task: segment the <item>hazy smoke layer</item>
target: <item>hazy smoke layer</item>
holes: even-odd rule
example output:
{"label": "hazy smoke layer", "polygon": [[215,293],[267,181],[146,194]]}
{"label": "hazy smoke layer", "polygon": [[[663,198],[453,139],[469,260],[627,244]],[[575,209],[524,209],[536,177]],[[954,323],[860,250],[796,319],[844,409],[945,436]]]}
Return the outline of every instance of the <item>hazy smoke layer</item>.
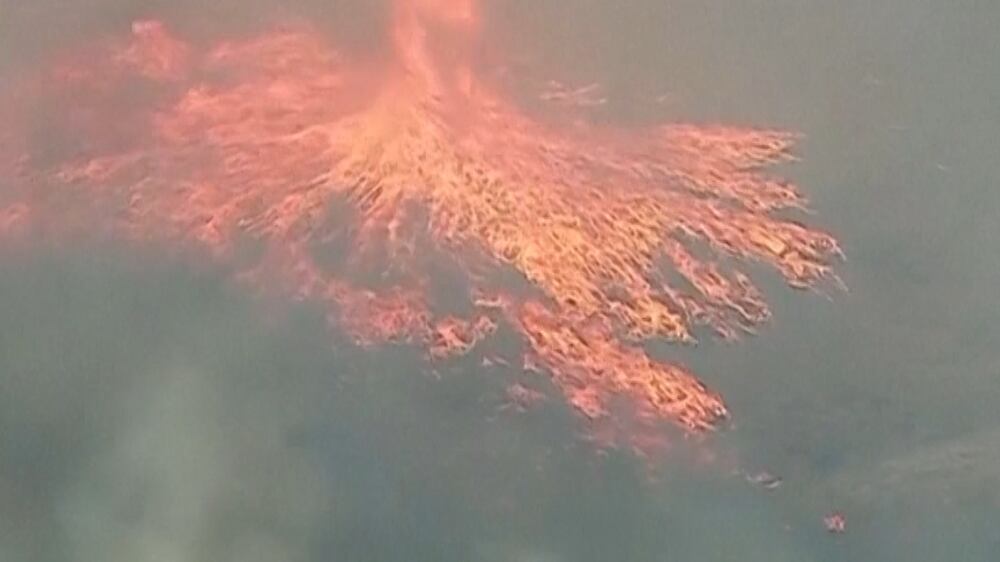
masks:
{"label": "hazy smoke layer", "polygon": [[277,18],[304,18],[336,35],[339,46],[372,48],[381,42],[388,0],[293,0],[289,2],[278,2],[274,0],[221,0],[213,2],[154,0],[85,0],[68,4],[54,0],[44,0],[29,3],[4,0],[0,5],[0,60],[4,65],[23,60],[33,60],[39,55],[111,32],[126,30],[133,20],[152,17],[164,18],[179,29],[196,36],[217,37],[222,33],[259,29],[272,25]]}
{"label": "hazy smoke layer", "polygon": [[[576,560],[599,560],[612,549],[629,548],[630,527],[649,527],[636,473],[605,463],[596,471],[590,449],[565,450],[574,423],[568,411],[512,417],[496,415],[506,382],[501,375],[460,369],[439,381],[422,372],[417,354],[386,351],[376,355],[330,344],[320,318],[305,310],[262,324],[262,304],[247,297],[225,293],[223,279],[101,251],[76,248],[73,256],[16,259],[0,277],[0,558],[5,561],[130,562],[394,560],[460,561],[561,560],[555,553],[568,549]],[[617,513],[614,526],[599,518],[567,526],[577,512]],[[608,506],[606,493],[620,499]]]}

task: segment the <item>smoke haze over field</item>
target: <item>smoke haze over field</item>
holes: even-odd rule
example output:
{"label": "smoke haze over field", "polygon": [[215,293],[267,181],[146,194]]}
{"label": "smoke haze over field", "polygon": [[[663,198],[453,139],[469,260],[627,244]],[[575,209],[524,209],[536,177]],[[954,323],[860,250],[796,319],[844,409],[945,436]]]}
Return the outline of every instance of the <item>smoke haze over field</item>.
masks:
{"label": "smoke haze over field", "polygon": [[[293,310],[261,323],[259,302],[221,290],[223,280],[211,273],[184,271],[178,263],[157,264],[106,250],[76,248],[76,257],[50,252],[13,262],[17,267],[0,280],[4,317],[31,320],[8,324],[0,341],[2,357],[0,493],[0,548],[5,560],[142,561],[415,560],[602,560],[616,552],[632,552],[641,560],[655,545],[629,543],[632,532],[652,533],[659,522],[631,462],[623,458],[599,461],[588,446],[573,444],[573,420],[563,408],[513,418],[500,415],[504,381],[500,373],[479,373],[469,365],[445,372],[441,381],[429,376],[414,353],[387,350],[375,357],[343,346],[331,348],[320,318],[310,310]],[[570,512],[593,514],[578,520],[563,519]]]}
{"label": "smoke haze over field", "polygon": [[[331,339],[318,309],[252,299],[204,264],[113,246],[4,248],[0,280],[0,560],[15,562],[435,561],[478,562],[725,560],[962,560],[990,562],[999,548],[996,454],[1000,389],[998,272],[1000,108],[992,95],[1000,88],[1000,3],[985,1],[755,0],[733,4],[695,0],[493,0],[486,26],[518,56],[566,81],[600,82],[611,100],[604,119],[645,119],[656,112],[674,119],[783,127],[804,133],[800,162],[787,170],[809,193],[819,222],[843,239],[849,260],[842,271],[851,291],[825,302],[764,285],[777,320],[756,338],[732,348],[707,341],[696,349],[659,349],[682,357],[729,397],[737,426],[709,440],[713,450],[749,471],[766,469],[784,478],[781,489],[764,492],[723,471],[695,469],[684,451],[671,458],[662,482],[648,484],[637,461],[623,454],[601,459],[582,443],[572,413],[556,400],[520,416],[501,411],[507,375],[462,360],[435,377],[416,351],[390,347],[369,353]],[[269,27],[273,21],[296,16],[313,22],[338,43],[361,52],[381,48],[387,2],[317,0],[185,1],[90,0],[77,2],[0,0],[0,83],[55,51],[126,31],[135,18],[160,17],[194,40]],[[834,508],[847,513],[847,535],[827,537],[821,517]],[[661,105],[639,107],[615,100],[661,97]]]}
{"label": "smoke haze over field", "polygon": [[328,30],[345,46],[375,46],[382,40],[388,0],[340,0],[333,2],[318,0],[296,0],[289,2],[275,2],[271,0],[250,0],[246,1],[224,0],[208,3],[185,0],[176,1],[86,0],[74,3],[70,10],[61,2],[46,0],[32,3],[4,2],[0,19],[0,43],[3,47],[3,62],[8,63],[24,57],[34,57],[58,47],[64,47],[105,34],[122,33],[134,20],[155,17],[169,22],[186,36],[217,37],[221,34],[260,29],[289,18],[302,18]]}

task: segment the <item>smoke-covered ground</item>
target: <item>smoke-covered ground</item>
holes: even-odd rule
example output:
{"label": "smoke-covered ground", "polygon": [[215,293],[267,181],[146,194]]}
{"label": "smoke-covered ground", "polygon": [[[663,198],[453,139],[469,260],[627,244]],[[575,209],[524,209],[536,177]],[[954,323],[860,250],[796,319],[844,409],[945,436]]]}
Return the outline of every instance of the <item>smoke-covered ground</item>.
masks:
{"label": "smoke-covered ground", "polygon": [[[818,221],[842,238],[849,259],[842,272],[852,291],[829,302],[768,287],[776,319],[760,336],[739,345],[663,351],[684,358],[729,398],[737,426],[712,440],[720,455],[783,476],[783,487],[761,490],[719,469],[695,470],[682,452],[654,485],[628,457],[599,458],[576,440],[577,422],[557,400],[523,416],[497,412],[507,379],[468,363],[434,377],[415,351],[385,350],[372,354],[331,342],[318,311],[250,298],[195,261],[140,255],[127,248],[40,248],[8,258],[0,272],[0,561],[197,561],[374,560],[482,561],[733,560],[989,560],[1000,548],[1000,466],[997,459],[1000,389],[998,255],[1000,109],[990,93],[997,91],[1000,10],[994,2],[853,1],[833,3],[780,0],[734,3],[495,0],[491,8],[498,34],[537,66],[584,82],[601,81],[611,97],[608,119],[644,119],[653,111],[613,100],[667,94],[660,110],[672,118],[784,127],[805,133],[801,162],[788,169],[812,197]],[[155,14],[198,36],[263,26],[275,17],[298,13],[359,49],[377,48],[384,5],[374,2],[146,2],[4,2],[0,3],[0,71],[31,67],[45,53]],[[834,508],[847,514],[847,535],[831,537],[822,528],[822,516]]]}

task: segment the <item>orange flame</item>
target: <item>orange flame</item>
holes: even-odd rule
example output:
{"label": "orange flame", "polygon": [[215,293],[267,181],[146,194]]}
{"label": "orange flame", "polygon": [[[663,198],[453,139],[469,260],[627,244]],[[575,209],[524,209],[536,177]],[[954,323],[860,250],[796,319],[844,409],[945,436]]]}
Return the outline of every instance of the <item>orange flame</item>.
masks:
{"label": "orange flame", "polygon": [[[503,323],[523,338],[526,364],[545,370],[572,406],[593,424],[594,432],[645,450],[658,441],[648,433],[666,419],[692,431],[709,430],[729,414],[722,399],[683,367],[652,360],[639,345],[652,337],[690,343],[695,326],[707,326],[729,339],[766,321],[770,312],[751,280],[732,266],[692,251],[693,242],[707,247],[717,256],[772,264],[795,287],[810,287],[836,278],[827,262],[841,253],[833,237],[775,214],[806,205],[795,185],[762,174],[761,167],[788,159],[793,136],[779,131],[675,125],[621,131],[578,124],[564,128],[537,123],[473,74],[472,66],[434,43],[427,30],[443,25],[463,42],[475,39],[480,17],[472,0],[421,0],[396,4],[393,21],[397,60],[379,72],[345,60],[309,26],[283,28],[250,40],[221,43],[203,52],[174,37],[158,22],[137,22],[129,40],[58,66],[39,81],[42,96],[31,101],[51,129],[72,146],[54,154],[25,140],[39,131],[7,114],[0,116],[10,133],[0,141],[0,176],[11,186],[1,202],[0,232],[25,232],[25,224],[67,235],[98,225],[136,241],[171,241],[195,246],[234,268],[240,281],[327,306],[332,328],[347,331],[362,345],[396,340],[426,347],[432,360],[467,353]],[[441,263],[456,267],[469,288],[460,311],[447,309],[461,294],[439,298]],[[502,272],[515,273],[523,289],[497,281]],[[143,102],[118,103],[139,84]],[[610,406],[618,395],[632,406],[623,414]]]}

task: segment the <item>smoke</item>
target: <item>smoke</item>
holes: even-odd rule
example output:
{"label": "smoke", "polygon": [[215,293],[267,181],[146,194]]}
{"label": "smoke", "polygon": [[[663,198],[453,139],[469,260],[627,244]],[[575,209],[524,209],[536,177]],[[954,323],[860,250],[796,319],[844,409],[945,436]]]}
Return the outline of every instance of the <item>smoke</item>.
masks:
{"label": "smoke", "polygon": [[[780,558],[789,545],[773,540],[757,499],[733,507],[734,490],[713,480],[684,478],[680,456],[663,488],[651,487],[630,456],[597,457],[590,445],[574,441],[576,418],[556,401],[518,416],[499,411],[509,378],[473,363],[454,364],[433,377],[413,351],[384,349],[371,353],[332,343],[322,319],[314,309],[275,306],[235,291],[221,273],[119,251],[79,247],[60,252],[34,248],[29,255],[8,258],[0,275],[0,560],[15,562],[181,562],[384,561],[473,562],[655,560],[664,552],[694,552],[715,534],[692,533],[692,527],[711,527],[720,515],[739,521],[749,509],[758,525],[746,538]],[[663,498],[664,489],[678,491],[678,497]]]}
{"label": "smoke", "polygon": [[[993,51],[998,3],[757,2],[707,5],[702,0],[637,3],[637,9],[597,0],[521,0],[495,3],[519,14],[518,47],[560,69],[622,89],[668,88],[670,111],[686,118],[793,125],[810,136],[800,174],[854,255],[849,271],[854,292],[835,310],[780,306],[784,319],[761,343],[711,355],[700,349],[696,364],[705,371],[740,373],[727,380],[743,429],[727,437],[787,478],[783,493],[763,497],[712,482],[671,481],[663,489],[643,487],[621,459],[599,463],[570,447],[572,423],[565,411],[489,421],[503,381],[467,367],[430,383],[418,358],[391,350],[365,355],[331,342],[314,310],[269,315],[259,302],[226,292],[229,283],[176,265],[94,252],[4,260],[0,272],[0,561],[22,562],[295,560],[524,561],[686,560],[945,559],[991,560],[996,549],[995,494],[975,491],[996,481],[995,442],[997,396],[995,257],[996,209],[997,57],[969,56]],[[276,16],[299,15],[328,30],[342,48],[372,49],[384,44],[385,0],[154,0],[0,1],[0,90],[7,72],[104,34],[124,34],[134,19],[161,15],[185,39],[268,27]],[[848,541],[829,541],[819,525],[822,512],[842,506],[850,516]],[[925,452],[912,441],[956,434],[984,423],[988,432]],[[842,462],[853,460],[859,469],[800,495]],[[977,497],[949,505],[939,502],[961,478],[961,491]],[[836,505],[870,488],[877,495]]]}
{"label": "smoke", "polygon": [[[104,277],[93,265],[76,261],[70,265],[18,263],[20,273],[2,278],[6,320],[0,345],[3,354],[0,483],[0,533],[4,560],[150,561],[239,560],[302,560],[325,515],[337,507],[325,467],[314,450],[293,441],[295,431],[314,422],[329,401],[306,387],[322,382],[320,372],[304,372],[295,351],[267,337],[265,329],[239,329],[248,319],[210,297],[225,298],[202,285],[167,275],[151,286],[130,280],[122,270]],[[268,353],[288,353],[289,360],[269,361]],[[336,373],[325,373],[322,378],[335,383]]]}
{"label": "smoke", "polygon": [[[57,508],[57,523],[64,528],[78,560],[198,560],[208,551],[218,560],[287,560],[301,542],[301,534],[326,507],[331,494],[318,466],[283,443],[279,430],[284,424],[267,416],[239,415],[239,427],[229,427],[224,412],[217,407],[225,399],[208,374],[193,368],[156,374],[159,384],[152,384],[132,399],[142,406],[115,435],[104,454],[86,465]],[[219,540],[204,541],[207,531],[220,528],[227,516],[236,515],[250,519],[242,529],[222,531]]]}
{"label": "smoke", "polygon": [[[103,249],[79,248],[56,253],[35,248],[29,256],[8,259],[0,281],[0,559],[8,561],[140,562],[370,560],[493,560],[480,544],[502,544],[505,553],[524,550],[513,537],[544,537],[550,525],[572,520],[571,511],[599,509],[601,494],[581,498],[570,490],[599,488],[609,472],[594,469],[592,451],[583,446],[566,451],[574,421],[567,410],[498,418],[505,378],[460,365],[437,380],[427,374],[414,352],[385,350],[374,354],[331,343],[322,319],[309,309],[268,314],[267,304],[234,292],[219,275]],[[578,531],[546,538],[539,550],[575,549],[585,533],[612,544],[628,540],[627,526],[641,524],[642,510],[628,504],[622,508],[622,526],[583,523]],[[642,482],[631,467],[622,466],[612,487],[634,499]]]}
{"label": "smoke", "polygon": [[272,0],[222,0],[211,2],[154,0],[139,2],[132,0],[86,0],[67,5],[57,0],[44,0],[28,3],[3,0],[0,4],[0,69],[30,65],[50,53],[86,42],[105,35],[121,35],[136,19],[157,18],[165,20],[184,37],[206,39],[270,28],[277,20],[304,19],[336,38],[338,47],[345,50],[355,49],[370,50],[384,44],[384,32],[389,0],[293,0],[285,3]]}

